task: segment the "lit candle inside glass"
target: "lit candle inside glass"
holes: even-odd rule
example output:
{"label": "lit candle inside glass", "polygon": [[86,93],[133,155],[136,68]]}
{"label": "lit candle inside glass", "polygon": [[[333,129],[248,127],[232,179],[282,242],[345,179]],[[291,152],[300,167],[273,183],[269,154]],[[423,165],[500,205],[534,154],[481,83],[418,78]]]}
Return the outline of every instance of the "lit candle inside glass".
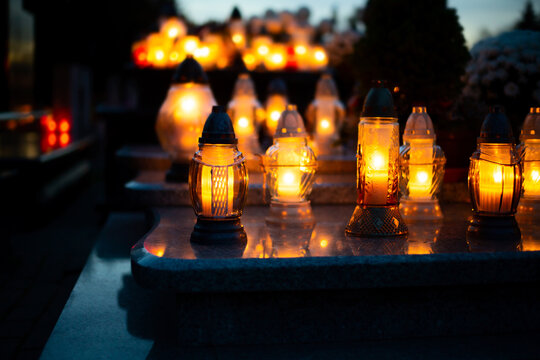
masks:
{"label": "lit candle inside glass", "polygon": [[409,178],[409,199],[414,200],[424,200],[431,199],[431,191],[433,175],[433,145],[434,141],[430,139],[426,140],[411,140],[410,143]]}
{"label": "lit candle inside glass", "polygon": [[512,211],[512,203],[514,195],[515,178],[516,176],[513,166],[501,164],[511,164],[511,158],[512,144],[480,144],[481,157],[478,163],[478,211],[507,213]]}
{"label": "lit candle inside glass", "polygon": [[202,215],[207,217],[226,216],[232,212],[234,189],[234,171],[232,166],[226,166],[234,163],[234,149],[230,147],[226,147],[214,145],[204,147],[201,152],[201,161],[204,163],[213,164],[213,167],[205,166],[202,168],[201,181]]}
{"label": "lit candle inside glass", "polygon": [[282,113],[285,109],[287,105],[287,100],[284,96],[280,95],[272,95],[267,99],[266,109],[266,113],[267,117],[266,121],[266,125],[269,133],[273,135],[277,127],[278,121]]}

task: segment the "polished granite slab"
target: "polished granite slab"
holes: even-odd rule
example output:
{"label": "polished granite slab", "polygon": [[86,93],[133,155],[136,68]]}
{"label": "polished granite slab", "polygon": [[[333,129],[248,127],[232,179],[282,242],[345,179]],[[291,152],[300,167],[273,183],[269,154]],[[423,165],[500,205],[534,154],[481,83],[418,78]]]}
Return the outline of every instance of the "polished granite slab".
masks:
{"label": "polished granite slab", "polygon": [[132,268],[135,279],[142,285],[152,288],[181,292],[316,290],[327,289],[347,289],[487,283],[540,281],[540,252],[532,251],[540,249],[540,224],[534,222],[521,224],[522,239],[508,239],[504,241],[480,241],[466,238],[466,229],[471,210],[468,204],[454,203],[443,205],[444,220],[439,222],[409,222],[409,236],[389,238],[358,238],[345,236],[344,229],[354,207],[346,205],[332,206],[312,206],[316,222],[314,227],[284,227],[267,225],[264,221],[268,207],[250,206],[245,209],[242,219],[248,238],[247,246],[205,246],[192,244],[189,237],[196,220],[191,207],[154,209],[155,227],[132,248]]}
{"label": "polished granite slab", "polygon": [[[296,300],[267,302],[275,300],[276,294],[266,293],[259,294],[259,303],[266,302],[270,309],[278,308],[283,312],[277,316],[275,311],[250,312],[249,307],[257,305],[253,298],[231,299],[219,313],[213,313],[207,304],[226,295],[213,293],[195,297],[190,303],[190,295],[159,292],[138,286],[131,275],[129,249],[146,231],[145,218],[142,213],[111,213],[60,317],[41,356],[43,360],[80,359],[253,359],[467,359],[537,359],[540,352],[540,332],[530,330],[538,308],[534,291],[524,294],[531,302],[517,306],[512,300],[522,293],[506,288],[500,290],[501,297],[507,296],[507,302],[495,309],[489,304],[479,301],[493,295],[493,286],[477,285],[477,295],[473,297],[470,291],[456,296],[440,289],[442,298],[430,297],[420,288],[413,288],[409,293],[404,289],[398,289],[393,293],[383,290],[380,300],[370,294],[377,291],[361,292],[355,299],[350,293],[337,291],[307,292],[305,298],[298,294]],[[424,337],[426,331],[407,333],[397,338],[389,332],[391,327],[409,325],[409,320],[419,323],[429,314],[428,327],[448,328],[452,321],[463,335],[437,337],[436,331]],[[229,345],[206,344],[197,346],[191,341],[194,335],[205,333],[205,326],[208,332],[213,331],[217,343],[229,340]],[[244,312],[249,317],[245,327],[246,336],[234,340],[228,335],[237,323],[233,315],[241,317]],[[270,316],[281,322],[281,334],[270,338],[264,329],[256,329],[258,323],[263,327]],[[485,316],[484,330],[471,331],[470,324],[478,321],[478,314]],[[223,329],[226,337],[219,338],[220,334],[215,328],[222,318],[226,319]],[[457,304],[453,312],[440,305],[439,299]],[[524,312],[525,322],[518,318],[510,319],[518,308]],[[262,339],[255,345],[248,345],[250,338],[259,333]],[[276,343],[288,334],[292,340],[288,344]],[[193,312],[194,323],[182,322]],[[335,335],[327,341],[319,341],[325,335]],[[336,293],[331,302],[328,293]],[[341,309],[345,312],[343,317],[338,316]],[[319,308],[313,306],[314,302],[321,303]],[[359,314],[350,313],[355,309]]]}

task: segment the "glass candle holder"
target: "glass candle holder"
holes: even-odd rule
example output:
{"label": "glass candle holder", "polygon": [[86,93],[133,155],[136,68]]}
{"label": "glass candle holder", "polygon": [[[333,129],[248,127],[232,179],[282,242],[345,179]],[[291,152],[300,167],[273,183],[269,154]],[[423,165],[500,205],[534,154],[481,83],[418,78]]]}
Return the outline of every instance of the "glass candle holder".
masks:
{"label": "glass candle holder", "polygon": [[446,161],[442,149],[435,144],[436,138],[432,122],[424,106],[414,106],[412,112],[407,121],[403,137],[404,144],[400,147],[400,188],[401,192],[400,207],[401,212],[407,220],[431,220],[443,218],[437,197],[440,191],[444,175],[444,166]]}
{"label": "glass candle holder", "polygon": [[239,141],[238,146],[241,151],[245,154],[261,154],[258,136],[259,125],[263,119],[263,110],[256,97],[254,85],[250,77],[246,72],[239,75],[234,88],[232,100],[228,103],[228,112],[233,122],[234,129]]}
{"label": "glass candle holder", "polygon": [[267,90],[268,95],[267,100],[265,105],[266,127],[267,133],[271,136],[275,135],[276,130],[281,114],[285,110],[288,103],[287,94],[287,88],[285,83],[282,79],[278,78],[271,81]]}
{"label": "glass candle holder", "polygon": [[190,195],[194,211],[197,216],[197,222],[191,237],[192,242],[208,244],[239,242],[247,242],[246,234],[240,222],[240,218],[245,203],[248,184],[248,177],[243,156],[236,146],[237,142],[231,121],[223,107],[214,106],[205,124],[202,135],[199,139],[199,150],[194,155],[190,165],[189,182]]}
{"label": "glass candle holder", "polygon": [[522,156],[523,172],[523,182],[521,199],[518,206],[518,214],[535,217],[539,217],[540,205],[540,107],[532,107],[523,124],[520,136],[520,142],[518,153]]}
{"label": "glass candle holder", "polygon": [[357,206],[346,228],[346,234],[354,236],[388,236],[403,235],[407,233],[407,228],[400,215],[398,197],[399,169],[399,126],[393,104],[392,96],[389,90],[385,88],[382,81],[377,81],[366,97],[359,125],[357,164]]}
{"label": "glass candle holder", "polygon": [[307,134],[301,116],[296,110],[296,105],[288,105],[287,110],[282,113],[274,138],[274,143],[267,151],[264,159],[265,179],[265,185],[269,191],[271,199],[270,214],[266,222],[279,223],[313,223],[313,218],[308,197],[312,189],[317,163],[315,154],[307,143]]}
{"label": "glass candle holder", "polygon": [[166,177],[167,181],[187,182],[188,178],[189,163],[193,154],[197,149],[197,139],[201,134],[204,123],[212,108],[216,103],[208,82],[206,75],[199,63],[189,55],[179,66],[173,78],[173,82],[165,100],[159,111],[156,126],[156,132],[162,148],[168,153],[172,161],[172,166]]}
{"label": "glass candle holder", "polygon": [[473,217],[468,228],[468,236],[476,238],[489,239],[495,238],[508,239],[521,236],[514,215],[516,211],[521,191],[522,179],[522,171],[521,164],[514,147],[514,140],[511,127],[505,115],[499,107],[493,107],[483,122],[480,136],[477,141],[478,145],[477,150],[471,155],[468,179],[469,191],[473,208]]}
{"label": "glass candle holder", "polygon": [[340,102],[336,86],[330,74],[323,74],[317,84],[314,102],[309,105],[306,115],[309,127],[313,132],[313,138],[315,146],[315,151],[317,155],[327,155],[334,154],[339,151],[335,144],[339,139],[339,130],[344,119],[345,112],[344,105]]}

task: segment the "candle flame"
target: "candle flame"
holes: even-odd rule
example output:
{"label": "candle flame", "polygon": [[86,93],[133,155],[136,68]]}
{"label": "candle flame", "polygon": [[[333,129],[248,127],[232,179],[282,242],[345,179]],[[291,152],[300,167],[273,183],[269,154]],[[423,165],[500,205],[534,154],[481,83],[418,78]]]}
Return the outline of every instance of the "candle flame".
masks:
{"label": "candle flame", "polygon": [[495,171],[493,174],[493,181],[496,183],[501,183],[502,181],[503,175],[502,177],[502,173],[499,169],[499,171]]}
{"label": "candle flame", "polygon": [[268,46],[264,45],[262,45],[258,47],[257,52],[261,55],[263,56],[268,54],[269,50]]}
{"label": "candle flame", "polygon": [[534,171],[531,171],[531,177],[532,181],[537,182],[539,182],[540,180],[540,172],[536,170],[532,170]]}
{"label": "candle flame", "polygon": [[372,158],[372,165],[375,170],[379,170],[383,168],[384,166],[384,160],[383,156],[377,153],[375,153]]}
{"label": "candle flame", "polygon": [[295,180],[295,175],[290,172],[288,172],[284,174],[282,179],[285,184],[289,185],[293,184]]}
{"label": "candle flame", "polygon": [[328,243],[329,242],[325,239],[322,239],[320,242],[320,246],[323,248],[327,247]]}
{"label": "candle flame", "polygon": [[184,45],[184,50],[188,53],[192,54],[193,53],[197,50],[197,41],[193,40],[187,40]]}
{"label": "candle flame", "polygon": [[249,121],[246,117],[242,117],[238,119],[238,124],[239,126],[244,128],[248,127],[249,123]]}
{"label": "candle flame", "polygon": [[279,63],[283,62],[283,55],[281,54],[273,54],[271,58],[272,62],[274,62],[276,64],[281,64]]}
{"label": "candle flame", "polygon": [[278,121],[280,116],[280,112],[278,111],[272,111],[270,115],[271,120],[276,121]]}
{"label": "candle flame", "polygon": [[242,42],[243,40],[243,36],[240,34],[234,34],[232,37],[232,39],[233,43],[238,44]]}
{"label": "candle flame", "polygon": [[156,61],[157,59],[158,61],[163,59],[165,55],[163,51],[161,50],[157,50],[155,54]]}
{"label": "candle flame", "polygon": [[324,61],[326,58],[326,54],[321,50],[317,50],[314,55],[316,60],[319,61]]}
{"label": "candle flame", "polygon": [[329,128],[330,126],[330,124],[328,120],[327,119],[323,119],[322,121],[321,119],[321,127],[325,129]]}
{"label": "candle flame", "polygon": [[305,54],[307,50],[305,46],[301,45],[299,45],[295,47],[295,50],[296,54],[303,55]]}
{"label": "candle flame", "polygon": [[168,30],[168,35],[170,38],[174,38],[178,35],[179,31],[180,30],[176,27],[173,27]]}
{"label": "candle flame", "polygon": [[425,184],[428,180],[428,174],[424,171],[418,171],[416,175],[417,181],[422,184]]}
{"label": "candle flame", "polygon": [[194,109],[196,105],[195,100],[194,98],[190,96],[185,96],[181,101],[181,107],[184,112],[190,112]]}

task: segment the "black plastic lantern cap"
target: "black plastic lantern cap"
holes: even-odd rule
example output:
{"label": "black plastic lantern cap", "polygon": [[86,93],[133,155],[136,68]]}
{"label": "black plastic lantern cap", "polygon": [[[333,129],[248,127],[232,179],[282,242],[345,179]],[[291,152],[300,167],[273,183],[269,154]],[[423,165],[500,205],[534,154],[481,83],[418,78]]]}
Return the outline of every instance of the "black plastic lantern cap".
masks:
{"label": "black plastic lantern cap", "polygon": [[223,106],[213,106],[212,111],[205,123],[203,130],[202,135],[199,139],[199,144],[237,144],[238,141],[235,135],[231,119]]}
{"label": "black plastic lantern cap", "polygon": [[287,86],[283,79],[279,78],[276,78],[269,83],[268,90],[268,95],[280,95],[287,96]]}
{"label": "black plastic lantern cap", "polygon": [[480,135],[477,139],[477,143],[514,143],[512,128],[508,119],[500,106],[490,107],[488,115],[485,118],[481,128]]}
{"label": "black plastic lantern cap", "polygon": [[392,95],[389,89],[384,86],[386,86],[386,82],[382,80],[378,80],[373,82],[373,86],[369,91],[364,101],[361,117],[389,117],[396,118],[397,114],[395,110]]}
{"label": "black plastic lantern cap", "polygon": [[185,60],[181,62],[177,68],[172,80],[173,84],[177,84],[193,82],[199,84],[207,84],[208,80],[207,76],[202,67],[193,57],[191,54],[188,54],[185,59]]}
{"label": "black plastic lantern cap", "polygon": [[241,20],[242,18],[241,13],[237,6],[236,5],[233,9],[232,14],[231,12],[230,20]]}

